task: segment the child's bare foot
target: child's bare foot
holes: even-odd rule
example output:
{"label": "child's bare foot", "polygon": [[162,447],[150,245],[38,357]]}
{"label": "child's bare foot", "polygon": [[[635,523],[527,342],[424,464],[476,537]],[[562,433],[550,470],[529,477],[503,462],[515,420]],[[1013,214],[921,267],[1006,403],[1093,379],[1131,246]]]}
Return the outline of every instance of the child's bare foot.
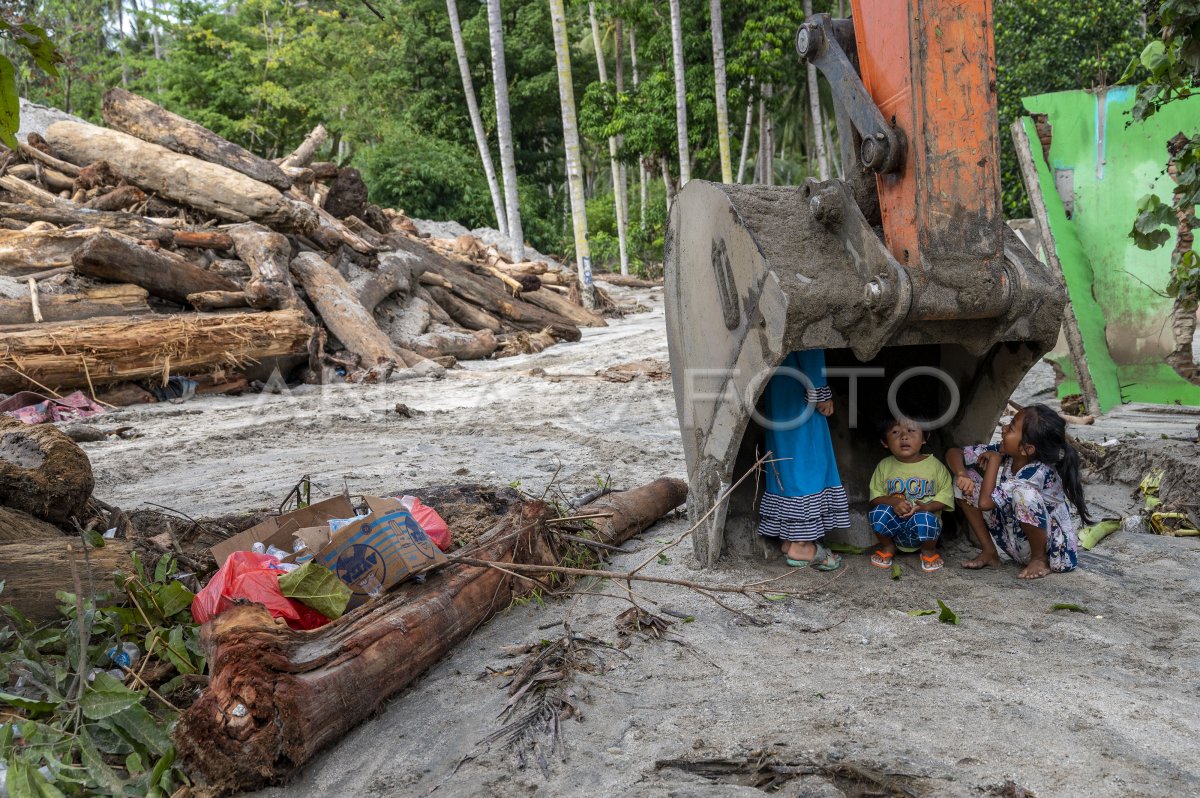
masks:
{"label": "child's bare foot", "polygon": [[812,560],[816,555],[816,545],[811,542],[796,541],[787,543],[783,550],[786,557],[793,560],[802,561]]}
{"label": "child's bare foot", "polygon": [[1033,560],[1018,573],[1018,578],[1029,580],[1041,578],[1051,573],[1051,570],[1045,558],[1040,560]]}
{"label": "child's bare foot", "polygon": [[961,567],[970,570],[979,570],[988,567],[997,567],[1001,563],[997,554],[991,554],[981,553],[980,555],[970,560],[961,563]]}

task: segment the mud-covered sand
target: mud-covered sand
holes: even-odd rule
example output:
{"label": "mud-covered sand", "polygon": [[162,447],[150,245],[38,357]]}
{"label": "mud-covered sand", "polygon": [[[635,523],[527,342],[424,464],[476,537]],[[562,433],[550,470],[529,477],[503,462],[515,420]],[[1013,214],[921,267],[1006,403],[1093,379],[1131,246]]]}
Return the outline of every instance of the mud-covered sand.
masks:
{"label": "mud-covered sand", "polygon": [[[757,603],[735,595],[727,601],[764,624],[759,627],[688,590],[655,584],[638,589],[658,607],[695,618],[672,626],[676,641],[635,639],[624,651],[603,651],[604,672],[578,674],[573,686],[584,717],[562,725],[562,751],[548,759],[548,777],[535,765],[521,770],[503,744],[480,745],[496,728],[506,697],[501,646],[560,636],[568,603],[514,607],[484,626],[378,714],[304,769],[291,784],[261,793],[268,796],[529,795],[749,796],[761,793],[749,787],[714,784],[676,769],[655,769],[657,759],[736,757],[749,750],[770,749],[782,760],[847,763],[910,776],[917,795],[982,796],[1010,780],[1040,796],[1172,796],[1200,794],[1200,684],[1194,676],[1200,665],[1200,540],[1117,533],[1081,558],[1081,570],[1030,583],[1016,581],[1014,567],[968,574],[957,567],[972,552],[961,542],[951,543],[944,572],[925,575],[907,558],[896,582],[859,555],[833,574],[789,570],[778,561],[728,561],[712,572],[698,571],[686,544],[646,572],[731,585],[783,575],[779,585],[813,590],[805,597]],[[554,475],[566,495],[582,494],[608,474],[622,488],[662,475],[685,476],[670,381],[605,382],[586,375],[613,364],[651,358],[667,361],[660,292],[634,293],[649,310],[537,355],[468,366],[439,380],[203,400],[125,410],[102,419],[102,426],[133,426],[140,438],[85,444],[96,471],[98,495],[129,510],[151,501],[198,517],[272,506],[306,473],[332,491],[374,492],[447,482],[513,483],[539,494]],[[572,630],[615,643],[622,601],[583,596],[570,614]],[[637,552],[614,558],[614,568],[635,565],[687,526],[675,516],[628,545]],[[853,785],[810,775],[786,784],[780,795],[858,795]],[[1126,485],[1092,484],[1088,494],[1110,514],[1130,509],[1130,489]],[[959,614],[958,626],[906,613],[935,607],[940,598]],[[1079,604],[1086,612],[1050,611],[1055,603]],[[418,412],[411,419],[393,412],[399,402]],[[1021,395],[1037,398],[1036,372]]]}

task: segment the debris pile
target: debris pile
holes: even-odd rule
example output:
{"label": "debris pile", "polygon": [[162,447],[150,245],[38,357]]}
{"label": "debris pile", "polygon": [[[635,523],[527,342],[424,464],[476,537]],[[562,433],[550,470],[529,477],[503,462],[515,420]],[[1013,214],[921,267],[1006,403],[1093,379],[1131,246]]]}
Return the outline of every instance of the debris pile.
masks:
{"label": "debris pile", "polygon": [[573,277],[542,262],[513,263],[500,250],[467,233],[452,242],[427,239],[403,213],[371,205],[358,170],[312,160],[328,135],[319,125],[296,151],[276,162],[265,160],[127,90],[113,88],[103,98],[104,127],[68,120],[53,122],[42,135],[30,133],[18,152],[0,150],[0,392],[86,390],[92,398],[113,405],[155,400],[151,392],[131,384],[166,385],[172,375],[194,378],[200,391],[235,392],[276,370],[306,382],[383,381],[394,376],[436,376],[459,360],[516,354],[579,338],[581,326],[604,326],[603,318],[572,301],[579,291]]}

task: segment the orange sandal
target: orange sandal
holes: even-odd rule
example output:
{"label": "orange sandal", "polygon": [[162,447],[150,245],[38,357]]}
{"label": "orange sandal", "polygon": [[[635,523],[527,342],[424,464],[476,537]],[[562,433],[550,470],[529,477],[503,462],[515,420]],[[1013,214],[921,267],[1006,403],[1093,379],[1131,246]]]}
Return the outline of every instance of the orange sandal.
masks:
{"label": "orange sandal", "polygon": [[889,569],[893,566],[894,552],[889,553],[881,550],[876,550],[871,557],[871,564],[881,569]]}
{"label": "orange sandal", "polygon": [[932,572],[943,569],[944,563],[942,558],[939,554],[935,553],[930,555],[922,554],[920,556],[922,570],[926,572]]}

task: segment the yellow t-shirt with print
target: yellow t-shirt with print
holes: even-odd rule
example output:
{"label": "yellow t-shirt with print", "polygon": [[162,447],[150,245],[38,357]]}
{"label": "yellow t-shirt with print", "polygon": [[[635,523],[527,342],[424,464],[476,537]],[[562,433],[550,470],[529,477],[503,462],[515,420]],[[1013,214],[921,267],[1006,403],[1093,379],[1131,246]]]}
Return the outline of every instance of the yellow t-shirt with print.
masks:
{"label": "yellow t-shirt with print", "polygon": [[878,464],[869,483],[870,499],[903,493],[905,499],[913,504],[919,505],[934,501],[943,503],[947,509],[954,510],[954,485],[951,473],[935,456],[927,455],[920,461],[913,463],[904,463],[890,455]]}

